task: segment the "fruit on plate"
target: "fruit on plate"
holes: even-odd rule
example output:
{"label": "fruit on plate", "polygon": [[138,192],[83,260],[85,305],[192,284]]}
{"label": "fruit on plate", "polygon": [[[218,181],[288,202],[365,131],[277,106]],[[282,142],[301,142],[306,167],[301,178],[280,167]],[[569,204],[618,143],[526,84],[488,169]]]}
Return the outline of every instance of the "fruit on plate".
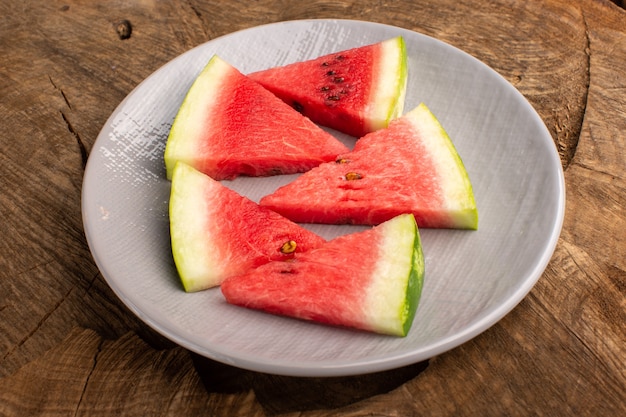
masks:
{"label": "fruit on plate", "polygon": [[314,59],[272,68],[249,74],[249,76],[316,123],[333,128],[356,137],[361,137],[367,133],[387,126],[389,121],[402,114],[404,104],[407,78],[407,61],[405,43],[401,36],[381,42],[333,53]]}
{"label": "fruit on plate", "polygon": [[403,213],[413,213],[420,228],[445,228],[478,229],[478,214],[471,183],[462,161],[448,135],[430,110],[422,103],[410,112],[391,122],[388,128],[371,133],[359,139],[352,151],[341,155],[333,162],[325,163],[303,174],[294,180],[261,199],[260,204],[273,210],[298,223],[359,224],[376,225]]}
{"label": "fruit on plate", "polygon": [[319,246],[325,242],[323,238],[286,219],[278,214],[253,202],[183,162],[178,162],[173,171],[169,206],[171,245],[175,263],[184,288],[188,292],[194,292],[219,285],[227,276],[242,274],[250,269],[272,260],[281,260],[293,258],[297,254]]}
{"label": "fruit on plate", "polygon": [[351,327],[383,334],[405,336],[411,327],[420,297],[424,275],[424,260],[418,229],[413,215],[401,215],[368,230],[338,237],[310,251],[296,254],[292,260],[269,262],[244,274],[226,279],[220,287],[227,301],[232,304],[276,314],[333,325]]}
{"label": "fruit on plate", "polygon": [[171,179],[176,161],[182,161],[217,180],[230,179],[240,175],[257,176],[303,172],[325,161],[333,160],[337,154],[347,151],[346,146],[262,87],[242,74],[234,67],[217,56],[213,56],[191,86],[173,122],[167,142],[164,156],[168,180]]}

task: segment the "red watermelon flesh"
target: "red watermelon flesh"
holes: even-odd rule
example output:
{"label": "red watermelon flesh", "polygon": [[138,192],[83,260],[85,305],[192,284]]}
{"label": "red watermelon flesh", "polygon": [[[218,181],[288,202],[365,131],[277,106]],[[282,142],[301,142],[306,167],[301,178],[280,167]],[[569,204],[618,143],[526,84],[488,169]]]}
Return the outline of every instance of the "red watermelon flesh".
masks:
{"label": "red watermelon flesh", "polygon": [[296,222],[302,223],[355,224],[376,225],[403,213],[413,213],[420,227],[477,229],[477,211],[471,184],[462,162],[447,134],[434,116],[425,105],[421,104],[409,113],[391,122],[388,128],[371,133],[358,140],[353,150],[338,157],[336,161],[323,164],[261,199],[260,204],[278,212]]}
{"label": "red watermelon flesh", "polygon": [[249,76],[316,123],[333,128],[356,137],[361,137],[367,133],[387,126],[389,121],[402,114],[405,96],[407,75],[406,50],[402,36],[381,42],[334,53],[310,60],[298,62],[253,73]]}
{"label": "red watermelon flesh", "polygon": [[337,154],[349,150],[343,144],[265,89],[242,74],[232,66],[215,55],[199,75],[189,90],[175,118],[167,142],[164,157],[169,180],[177,161],[182,161],[217,180],[234,178],[240,175],[261,176],[302,172],[329,160],[333,160]]}
{"label": "red watermelon flesh", "polygon": [[291,259],[294,255],[319,246],[326,240],[276,213],[255,203],[184,163],[178,162],[173,171],[169,207],[171,243],[174,260],[185,290],[190,293],[219,285],[227,277],[244,273],[250,269],[273,260]]}
{"label": "red watermelon flesh", "polygon": [[420,297],[424,273],[424,260],[417,227],[413,215],[401,215],[372,229],[336,238],[315,249],[296,255],[292,260],[267,263],[242,275],[229,278],[222,283],[221,290],[229,303],[270,313],[327,324],[350,327],[385,334],[405,336],[411,326]]}

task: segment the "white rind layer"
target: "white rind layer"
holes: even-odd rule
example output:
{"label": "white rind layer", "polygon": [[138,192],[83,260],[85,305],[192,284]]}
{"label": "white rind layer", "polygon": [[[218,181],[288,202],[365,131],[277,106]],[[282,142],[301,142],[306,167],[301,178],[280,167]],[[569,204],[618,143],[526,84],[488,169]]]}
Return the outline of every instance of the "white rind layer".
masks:
{"label": "white rind layer", "polygon": [[230,65],[217,56],[213,56],[191,86],[173,122],[167,142],[164,156],[167,174],[167,178],[170,180],[177,160],[190,163],[196,155],[199,141],[204,137],[208,128],[207,124],[211,122],[206,116],[214,113],[213,108],[219,101],[217,96],[220,92],[223,79],[233,70]]}
{"label": "white rind layer", "polygon": [[419,256],[414,256],[415,242],[418,237],[418,230],[413,215],[405,214],[397,217],[378,226],[383,229],[383,239],[380,244],[379,260],[372,275],[372,280],[365,297],[364,306],[365,323],[370,323],[373,331],[380,333],[400,335],[404,333],[404,324],[408,316],[407,293],[410,278],[413,271],[422,276],[424,269],[423,258]]}
{"label": "white rind layer", "polygon": [[378,84],[373,86],[369,102],[370,104],[366,110],[366,118],[370,119],[370,124],[369,129],[372,131],[381,129],[386,127],[390,121],[402,115],[404,108],[405,97],[406,93],[407,73],[406,51],[403,38],[397,37],[385,41],[381,43],[382,52],[379,62],[383,63],[383,69],[379,72],[386,76],[378,77]]}
{"label": "white rind layer", "polygon": [[469,216],[463,224],[477,224],[476,211],[476,206],[471,183],[463,163],[451,140],[441,124],[423,102],[413,110],[404,116],[413,126],[418,133],[417,138],[428,138],[429,142],[424,144],[424,148],[429,152],[438,175],[442,193],[445,199],[442,208],[454,213],[453,216]]}
{"label": "white rind layer", "polygon": [[220,254],[216,252],[217,248],[209,243],[214,241],[210,234],[211,229],[207,224],[208,217],[204,214],[210,211],[210,201],[205,198],[213,184],[212,180],[184,163],[177,163],[173,171],[169,210],[171,239],[173,256],[184,287],[187,292],[192,292],[218,285],[223,273],[219,267]]}

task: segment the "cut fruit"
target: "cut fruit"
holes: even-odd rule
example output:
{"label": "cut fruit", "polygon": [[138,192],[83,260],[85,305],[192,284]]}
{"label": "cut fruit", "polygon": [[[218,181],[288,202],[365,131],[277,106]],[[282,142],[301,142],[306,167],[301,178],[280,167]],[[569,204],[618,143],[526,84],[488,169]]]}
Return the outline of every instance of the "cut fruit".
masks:
{"label": "cut fruit", "polygon": [[184,163],[178,162],[173,171],[169,208],[171,241],[174,260],[184,288],[188,292],[198,291],[218,285],[227,277],[240,274],[269,261],[291,259],[294,255],[324,244],[324,239],[266,208],[260,207],[255,203]]}
{"label": "cut fruit", "polygon": [[337,154],[349,150],[343,144],[265,89],[242,74],[236,69],[215,55],[199,75],[189,90],[172,125],[166,146],[164,157],[168,179],[170,179],[176,162],[182,161],[217,180],[230,179],[240,175],[261,176],[303,172],[325,161],[333,160]]}
{"label": "cut fruit", "polygon": [[413,213],[419,227],[477,229],[478,217],[472,186],[461,159],[449,137],[435,117],[423,103],[409,113],[391,122],[388,128],[371,133],[358,140],[353,151],[339,156],[335,162],[324,163],[261,199],[260,204],[273,210],[298,223],[356,224],[373,225],[383,222],[403,213]]}
{"label": "cut fruit", "polygon": [[316,123],[333,128],[359,138],[369,132],[387,127],[389,121],[401,115],[403,110],[407,79],[407,62],[405,44],[401,36],[378,43],[337,52],[307,61],[298,62],[253,73],[249,76]]}
{"label": "cut fruit", "polygon": [[411,327],[421,294],[424,275],[424,259],[418,229],[413,215],[408,214],[399,216],[371,229],[361,232],[338,237],[315,249],[296,255],[292,260],[270,262],[239,276],[229,278],[222,283],[221,290],[229,303],[270,313],[328,324],[355,328],[383,334],[405,336]]}

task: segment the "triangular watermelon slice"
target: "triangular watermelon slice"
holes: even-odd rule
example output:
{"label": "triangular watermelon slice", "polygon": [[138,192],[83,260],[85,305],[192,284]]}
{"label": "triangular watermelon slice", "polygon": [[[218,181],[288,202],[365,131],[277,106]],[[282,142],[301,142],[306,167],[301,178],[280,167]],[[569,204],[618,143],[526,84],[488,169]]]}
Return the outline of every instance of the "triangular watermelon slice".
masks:
{"label": "triangular watermelon slice", "polygon": [[407,79],[407,61],[405,43],[401,36],[381,42],[333,53],[315,59],[294,63],[249,74],[249,76],[316,123],[333,128],[356,137],[361,137],[367,133],[387,126],[389,121],[401,115],[403,110]]}
{"label": "triangular watermelon slice", "polygon": [[371,229],[361,232],[338,237],[315,249],[296,255],[293,260],[270,262],[239,276],[229,278],[222,283],[221,290],[229,303],[281,315],[328,324],[350,327],[385,334],[405,336],[411,327],[420,297],[424,274],[424,259],[418,230],[413,216],[409,214],[399,216]]}
{"label": "triangular watermelon slice", "polygon": [[170,179],[176,162],[181,160],[217,180],[230,179],[240,175],[259,176],[303,172],[325,161],[333,160],[337,154],[348,150],[343,144],[265,89],[242,74],[232,66],[217,56],[213,56],[191,86],[174,120],[167,142],[164,156],[168,179]]}
{"label": "triangular watermelon slice", "polygon": [[298,223],[359,224],[376,225],[403,213],[413,213],[420,227],[477,229],[478,219],[477,210],[471,184],[464,166],[449,137],[435,117],[423,103],[410,112],[391,122],[388,128],[371,133],[358,140],[353,151],[339,156],[335,162],[324,163],[261,199],[260,204],[273,210]]}
{"label": "triangular watermelon slice", "polygon": [[229,276],[241,274],[250,269],[272,260],[291,259],[294,255],[324,244],[324,239],[268,209],[260,206],[186,164],[179,161],[173,171],[169,207],[171,242],[174,260],[184,288],[188,292],[198,291],[218,285]]}

